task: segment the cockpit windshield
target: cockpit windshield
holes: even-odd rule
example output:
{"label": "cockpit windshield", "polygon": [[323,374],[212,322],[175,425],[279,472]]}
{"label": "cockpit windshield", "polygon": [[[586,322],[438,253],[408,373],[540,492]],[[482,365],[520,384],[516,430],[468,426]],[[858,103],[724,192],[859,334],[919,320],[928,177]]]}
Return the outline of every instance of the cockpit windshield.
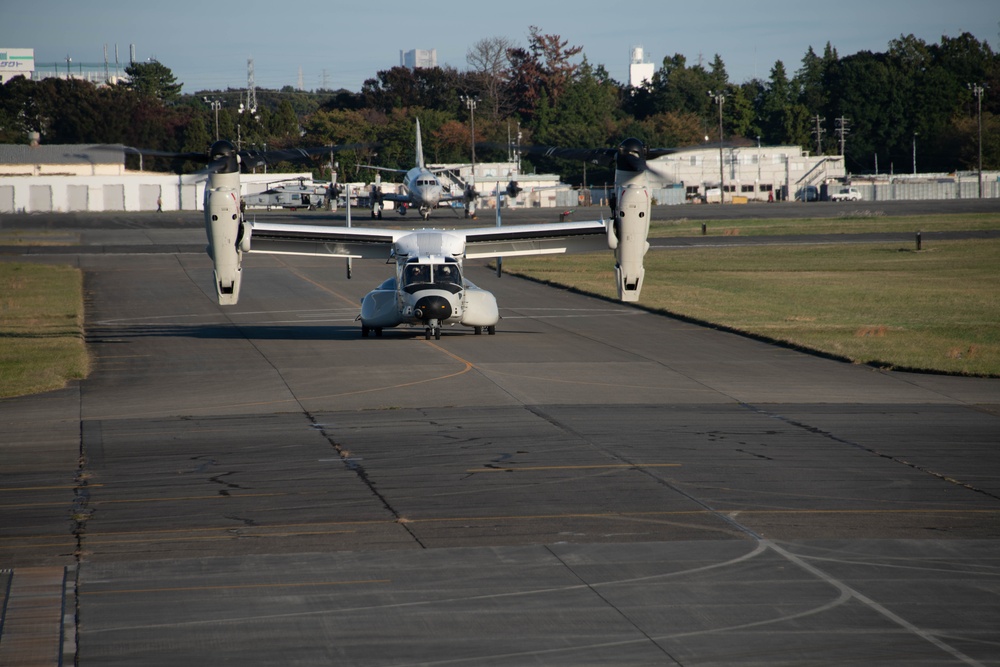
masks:
{"label": "cockpit windshield", "polygon": [[402,283],[404,289],[411,292],[415,289],[426,288],[432,286],[454,292],[461,288],[462,281],[458,263],[431,264],[427,263],[414,263],[405,265],[403,270]]}

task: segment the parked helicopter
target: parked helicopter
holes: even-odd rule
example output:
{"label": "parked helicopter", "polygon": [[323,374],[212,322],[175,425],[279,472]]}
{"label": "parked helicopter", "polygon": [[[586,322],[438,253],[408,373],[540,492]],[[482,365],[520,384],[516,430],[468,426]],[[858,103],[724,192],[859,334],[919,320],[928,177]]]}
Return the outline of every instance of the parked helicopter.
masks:
{"label": "parked helicopter", "polygon": [[302,208],[311,210],[321,208],[332,198],[338,195],[338,185],[334,182],[315,181],[298,178],[274,183],[264,191],[252,194],[243,195],[243,203],[248,207],[266,207],[287,208],[293,211]]}
{"label": "parked helicopter", "polygon": [[385,201],[396,203],[396,211],[401,215],[405,215],[408,208],[417,208],[424,221],[429,219],[432,210],[440,204],[455,201],[464,201],[465,218],[475,218],[476,202],[479,196],[475,189],[474,182],[465,183],[462,194],[454,195],[446,191],[437,175],[447,169],[430,169],[425,166],[419,118],[416,120],[416,140],[415,144],[416,166],[408,170],[394,169],[369,165],[363,166],[380,171],[403,173],[402,193],[386,193],[382,191],[381,180],[378,176],[371,192],[371,217],[381,219]]}

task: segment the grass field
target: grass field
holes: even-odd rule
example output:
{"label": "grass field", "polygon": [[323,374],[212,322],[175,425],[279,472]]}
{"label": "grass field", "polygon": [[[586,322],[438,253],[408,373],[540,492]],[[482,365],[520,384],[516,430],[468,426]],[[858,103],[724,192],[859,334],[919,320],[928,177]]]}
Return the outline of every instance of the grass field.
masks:
{"label": "grass field", "polygon": [[[780,246],[691,248],[651,251],[646,257],[641,306],[852,360],[889,368],[932,371],[981,376],[1000,376],[1000,240],[924,242],[921,252],[912,244],[795,245]],[[614,299],[613,260],[604,254],[505,260],[504,270]],[[781,233],[801,233],[805,224],[812,230],[816,221],[808,221]]]}
{"label": "grass field", "polygon": [[84,378],[90,367],[83,334],[82,272],[71,267],[12,263],[0,263],[0,398],[40,392],[64,387],[68,379]]}
{"label": "grass field", "polygon": [[[995,230],[1000,228],[1000,214],[927,215],[923,216],[889,217],[875,208],[836,218],[788,219],[756,219],[713,221],[705,221],[707,235],[729,235],[762,236],[790,234],[852,234],[876,232],[895,233]],[[681,218],[676,220],[654,220],[651,225],[650,237],[696,236],[701,234],[702,221]]]}

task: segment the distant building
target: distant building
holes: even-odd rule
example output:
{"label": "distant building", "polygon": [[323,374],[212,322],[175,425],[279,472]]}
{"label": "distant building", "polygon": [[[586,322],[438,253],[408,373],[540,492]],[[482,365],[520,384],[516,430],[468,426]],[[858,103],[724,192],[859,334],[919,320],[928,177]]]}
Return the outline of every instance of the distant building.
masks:
{"label": "distant building", "polygon": [[23,76],[30,79],[35,69],[34,56],[34,50],[29,48],[0,48],[0,84],[5,84],[11,79],[17,76]]}
{"label": "distant building", "polygon": [[641,87],[651,82],[654,71],[654,64],[645,61],[643,47],[637,46],[632,48],[631,53],[629,73],[629,85],[633,87]]}
{"label": "distant building", "polygon": [[400,51],[400,66],[406,67],[412,70],[419,68],[432,68],[437,67],[437,56],[436,49],[427,50],[415,49],[406,52]]}
{"label": "distant building", "polygon": [[84,176],[119,176],[125,173],[123,148],[107,145],[56,144],[50,145],[18,145],[2,144],[0,148],[0,176],[36,176],[59,175]]}

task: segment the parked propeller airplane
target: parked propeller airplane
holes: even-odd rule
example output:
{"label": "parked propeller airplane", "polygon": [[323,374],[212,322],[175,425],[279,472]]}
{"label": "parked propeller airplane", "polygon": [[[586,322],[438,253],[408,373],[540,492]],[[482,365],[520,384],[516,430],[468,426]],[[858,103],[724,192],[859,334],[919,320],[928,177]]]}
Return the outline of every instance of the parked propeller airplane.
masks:
{"label": "parked propeller airplane", "polygon": [[432,210],[440,204],[455,201],[464,201],[465,218],[475,218],[476,202],[479,196],[475,189],[474,182],[466,183],[461,195],[453,195],[446,191],[436,174],[447,169],[430,169],[425,166],[419,118],[416,122],[416,141],[415,146],[416,166],[408,170],[395,169],[368,165],[363,166],[376,170],[400,173],[404,174],[401,194],[387,193],[382,192],[381,181],[377,178],[371,194],[371,217],[381,219],[385,200],[396,203],[396,211],[401,215],[405,215],[407,208],[417,208],[423,220],[428,220]]}
{"label": "parked propeller airplane", "polygon": [[[645,173],[647,157],[684,149],[647,149],[638,139],[626,139],[618,148],[602,149],[537,148],[531,150],[556,157],[615,161],[616,177],[612,219],[502,227],[499,199],[501,190],[498,182],[497,226],[471,229],[427,229],[409,230],[290,224],[244,221],[239,205],[239,175],[242,156],[229,141],[215,142],[208,155],[208,182],[205,192],[205,215],[209,254],[213,262],[215,289],[220,306],[238,303],[245,252],[393,260],[395,273],[362,299],[359,317],[362,336],[381,335],[384,329],[400,326],[424,327],[425,338],[440,338],[443,325],[461,324],[472,328],[475,334],[493,333],[500,318],[495,297],[463,276],[463,262],[468,259],[553,254],[610,249],[614,251],[618,299],[627,302],[638,302],[644,275],[643,258],[649,246],[647,241],[651,204]],[[355,147],[341,146],[302,150],[299,158]],[[284,151],[278,159],[292,159]]]}

